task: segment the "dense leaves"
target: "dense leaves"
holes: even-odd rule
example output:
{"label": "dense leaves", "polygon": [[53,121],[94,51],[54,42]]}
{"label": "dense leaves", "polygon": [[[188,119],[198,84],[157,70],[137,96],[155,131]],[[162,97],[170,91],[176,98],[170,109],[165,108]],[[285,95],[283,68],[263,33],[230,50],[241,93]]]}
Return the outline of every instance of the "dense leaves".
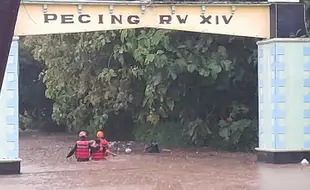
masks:
{"label": "dense leaves", "polygon": [[149,124],[156,126],[172,123],[179,125],[180,136],[188,137],[188,143],[201,144],[211,144],[220,140],[222,145],[237,145],[247,128],[251,128],[249,134],[255,133],[257,127],[251,123],[257,118],[256,73],[256,47],[254,39],[250,39],[203,34],[154,29],[111,31],[88,33],[27,37],[24,44],[31,50],[36,60],[44,64],[45,69],[42,75],[46,88],[46,96],[54,101],[52,118],[59,124],[65,124],[69,130],[78,130],[84,128],[93,131],[104,127],[110,116],[125,112],[129,112],[136,124],[144,125]]}
{"label": "dense leaves", "polygon": [[[131,29],[118,31],[27,37],[23,43],[22,50],[21,70],[31,71],[28,62],[43,71],[39,79],[28,75],[37,75],[38,70],[34,69],[29,73],[21,76],[21,89],[22,93],[21,110],[25,122],[31,123],[28,119],[39,118],[48,119],[52,111],[52,119],[59,124],[66,126],[68,130],[76,131],[83,128],[92,131],[103,128],[114,133],[119,133],[117,138],[122,138],[120,133],[128,134],[132,132],[132,122],[137,126],[135,132],[137,140],[150,141],[156,141],[173,146],[190,144],[213,146],[238,150],[250,150],[257,144],[257,75],[256,68],[257,62],[256,39],[223,36],[153,29]],[[30,96],[38,97],[44,88],[43,81],[46,86],[45,96],[53,101],[53,109],[49,107],[50,102],[45,99],[35,99]],[[309,17],[309,0],[304,1],[307,8],[306,16]],[[31,58],[28,52],[32,52],[35,59],[44,65],[43,67]],[[33,83],[26,83],[33,78]]]}
{"label": "dense leaves", "polygon": [[20,123],[20,129],[38,129],[58,131],[64,129],[54,124],[51,118],[53,102],[45,97],[45,86],[39,76],[41,71],[44,69],[43,65],[38,62],[34,60],[31,54],[24,46],[22,38],[20,45],[21,45],[20,52],[20,58],[19,60],[20,64],[19,71],[20,69],[19,82],[19,92],[20,96],[19,101]]}

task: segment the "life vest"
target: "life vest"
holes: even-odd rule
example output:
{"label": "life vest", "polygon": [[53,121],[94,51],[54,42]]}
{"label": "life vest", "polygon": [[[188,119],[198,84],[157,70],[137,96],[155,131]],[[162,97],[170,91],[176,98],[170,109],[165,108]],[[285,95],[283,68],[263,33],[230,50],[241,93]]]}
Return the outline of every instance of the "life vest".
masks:
{"label": "life vest", "polygon": [[89,146],[89,142],[87,141],[78,141],[76,142],[77,146],[76,153],[76,158],[79,159],[89,159],[90,157]]}
{"label": "life vest", "polygon": [[106,146],[107,149],[110,149],[110,145],[108,141],[106,139],[100,138],[100,142],[102,146]]}
{"label": "life vest", "polygon": [[95,160],[96,161],[104,159],[105,155],[105,153],[104,149],[101,145],[97,145],[101,147],[100,148],[97,152],[92,153],[92,160]]}

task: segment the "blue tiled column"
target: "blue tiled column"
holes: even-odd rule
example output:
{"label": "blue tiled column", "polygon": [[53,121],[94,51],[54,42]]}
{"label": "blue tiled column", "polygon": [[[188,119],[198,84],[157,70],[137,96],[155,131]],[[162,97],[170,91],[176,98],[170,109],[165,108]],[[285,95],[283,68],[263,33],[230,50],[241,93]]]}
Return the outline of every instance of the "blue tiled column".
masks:
{"label": "blue tiled column", "polygon": [[272,118],[272,111],[273,107],[272,100],[272,90],[273,92],[272,81],[273,78],[272,73],[272,53],[269,49],[271,48],[269,44],[265,46],[259,46],[258,49],[258,86],[259,108],[259,148],[264,149],[273,149],[272,127],[271,129],[273,119]]}
{"label": "blue tiled column", "polygon": [[[19,48],[18,43],[18,37],[14,37],[12,41],[7,66],[5,72],[3,84],[1,89],[0,98],[0,107],[1,111],[0,118],[0,142],[1,146],[0,151],[0,164],[7,163],[11,163],[18,162],[18,166],[20,161],[19,156],[19,118],[18,101],[19,97],[18,86],[18,52]],[[15,167],[15,165],[11,165],[11,167]],[[18,170],[13,173],[18,173]],[[0,169],[0,173],[2,172],[1,170],[2,166]]]}
{"label": "blue tiled column", "polygon": [[273,39],[258,42],[258,54],[259,106],[259,146],[256,150],[279,152],[305,152],[310,151],[310,39],[286,38],[284,39]]}
{"label": "blue tiled column", "polygon": [[305,79],[304,80],[304,92],[305,90],[304,97],[304,109],[305,107],[304,114],[304,147],[310,149],[310,44],[306,46],[305,46],[303,50],[304,60],[304,67],[303,67]]}
{"label": "blue tiled column", "polygon": [[282,76],[283,72],[285,72],[284,68],[284,64],[282,58],[283,55],[284,57],[284,52],[283,47],[273,44],[270,48],[271,61],[272,83],[272,92],[271,90],[272,95],[271,102],[273,107],[272,108],[272,148],[277,149],[283,149],[285,148],[285,144],[283,140],[283,136],[285,133],[284,128],[284,124],[283,120],[285,117],[284,109],[281,105],[286,102],[285,97],[281,89],[285,89],[285,80]]}

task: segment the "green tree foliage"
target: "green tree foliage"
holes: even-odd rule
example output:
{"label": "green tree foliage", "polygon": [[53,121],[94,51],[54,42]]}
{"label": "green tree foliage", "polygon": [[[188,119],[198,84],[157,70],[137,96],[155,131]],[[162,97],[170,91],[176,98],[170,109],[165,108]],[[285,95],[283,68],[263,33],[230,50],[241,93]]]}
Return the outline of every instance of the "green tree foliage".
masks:
{"label": "green tree foliage", "polygon": [[19,60],[20,64],[19,71],[20,69],[19,82],[19,93],[20,97],[19,100],[20,124],[20,128],[24,129],[28,128],[33,129],[33,128],[47,130],[60,130],[51,119],[53,101],[45,97],[45,86],[39,76],[44,67],[39,62],[34,60],[30,52],[24,47],[23,38],[21,39],[20,56]]}
{"label": "green tree foliage", "polygon": [[130,113],[135,122],[141,124],[162,125],[166,123],[179,123],[181,134],[194,144],[212,144],[219,141],[221,146],[238,147],[243,136],[251,135],[251,142],[256,139],[256,129],[257,107],[256,43],[254,39],[232,37],[174,31],[154,29],[131,30],[111,31],[89,33],[54,35],[34,37],[27,37],[24,44],[33,52],[35,59],[43,63],[46,68],[42,74],[47,88],[45,93],[47,97],[54,101],[52,118],[59,124],[64,124],[71,130],[87,129],[93,131],[104,127],[110,116],[126,112]]}
{"label": "green tree foliage", "polygon": [[[109,133],[130,133],[132,122],[136,124],[136,138],[147,141],[157,141],[174,146],[190,144],[201,145],[207,145],[238,150],[250,150],[257,144],[257,64],[256,39],[245,38],[152,29],[138,29],[134,30],[108,31],[103,32],[27,37],[24,43],[22,57],[29,61],[21,61],[22,67],[27,68],[26,62],[30,62],[39,68],[38,63],[32,60],[28,52],[31,51],[35,59],[43,64],[44,69],[41,75],[46,86],[45,96],[54,102],[51,112],[53,120],[73,131],[86,128],[91,131],[110,126],[111,130],[104,129]],[[30,84],[21,83],[22,89],[22,112],[29,110],[43,110],[32,107],[39,101],[30,97],[38,97],[42,90],[42,85],[36,90],[35,83],[39,84],[41,80],[33,80],[38,81]],[[307,28],[309,19],[309,0],[305,0]],[[22,76],[20,81],[28,81]],[[37,92],[38,96],[33,96],[33,92]],[[32,70],[36,75],[38,71]]]}

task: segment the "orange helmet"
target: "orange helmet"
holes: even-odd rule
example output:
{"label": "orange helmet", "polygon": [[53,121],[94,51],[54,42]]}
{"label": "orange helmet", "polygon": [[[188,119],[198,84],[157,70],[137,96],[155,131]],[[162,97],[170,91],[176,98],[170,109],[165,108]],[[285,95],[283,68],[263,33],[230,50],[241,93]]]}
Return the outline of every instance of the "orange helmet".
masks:
{"label": "orange helmet", "polygon": [[104,137],[104,135],[103,131],[98,131],[97,133],[97,137],[100,137],[98,138],[103,137]]}
{"label": "orange helmet", "polygon": [[82,131],[79,133],[79,137],[86,137],[87,135],[88,134],[84,131]]}

